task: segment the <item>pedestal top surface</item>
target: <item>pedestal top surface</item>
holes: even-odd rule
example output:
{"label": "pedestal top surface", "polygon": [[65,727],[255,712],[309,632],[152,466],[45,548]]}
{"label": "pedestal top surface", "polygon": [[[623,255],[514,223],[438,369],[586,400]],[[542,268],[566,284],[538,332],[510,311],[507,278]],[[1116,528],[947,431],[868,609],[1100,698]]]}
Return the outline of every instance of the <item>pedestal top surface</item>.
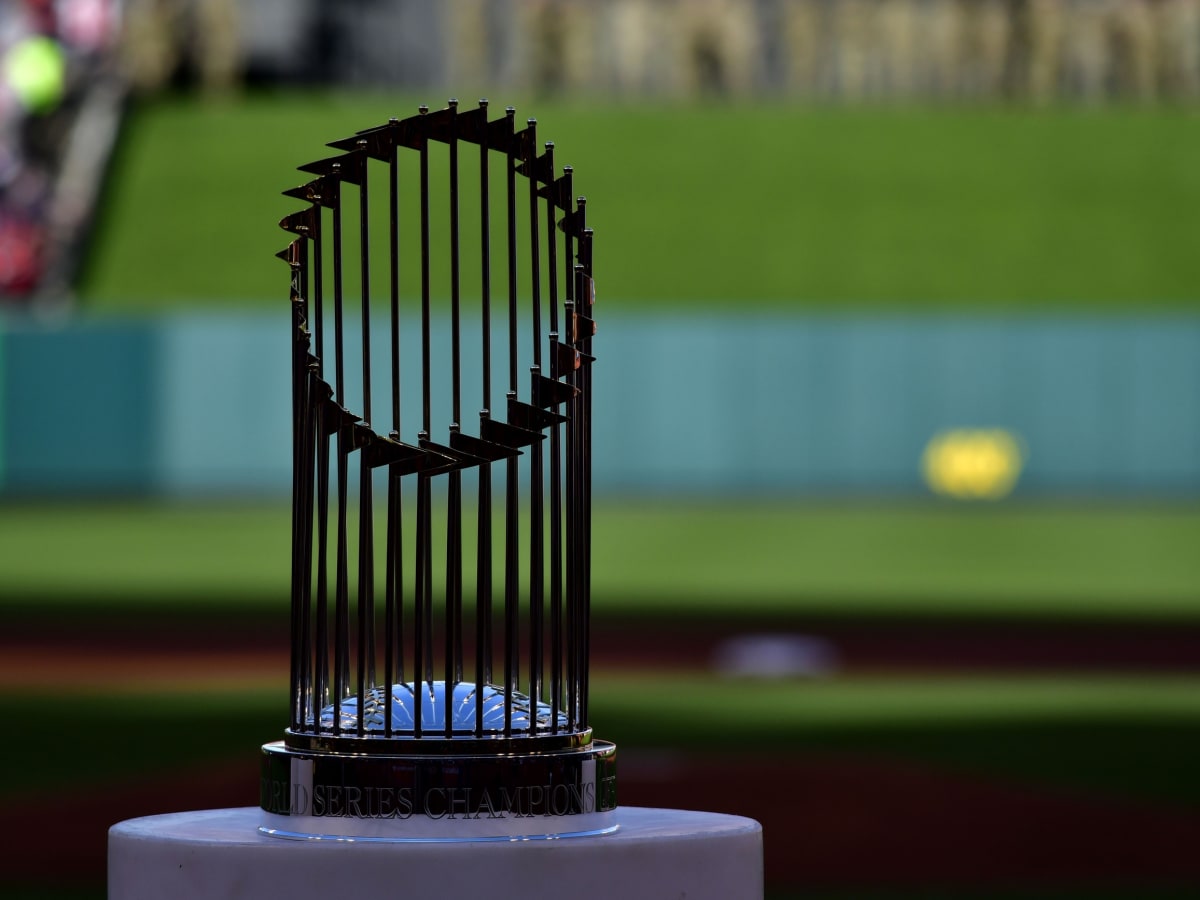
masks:
{"label": "pedestal top surface", "polygon": [[109,833],[109,899],[119,900],[257,900],[265,896],[286,896],[293,900],[326,900],[349,890],[381,900],[400,900],[486,896],[493,900],[555,900],[578,890],[621,900],[649,900],[685,896],[692,900],[762,900],[762,828],[755,820],[729,815],[677,810],[624,807],[616,809],[617,831],[602,835],[481,842],[469,840],[434,841],[288,840],[258,832],[262,811],[256,807],[185,812],[132,819],[113,826]]}
{"label": "pedestal top surface", "polygon": [[[214,843],[237,845],[275,845],[296,843],[260,833],[257,829],[262,812],[257,806],[172,813],[126,820],[111,827],[110,835],[146,840],[205,844]],[[613,834],[591,837],[562,839],[574,842],[599,840],[618,842],[714,838],[726,835],[759,833],[762,827],[755,820],[731,815],[683,810],[630,807],[621,807],[617,809],[619,828]],[[370,845],[348,838],[325,843]]]}

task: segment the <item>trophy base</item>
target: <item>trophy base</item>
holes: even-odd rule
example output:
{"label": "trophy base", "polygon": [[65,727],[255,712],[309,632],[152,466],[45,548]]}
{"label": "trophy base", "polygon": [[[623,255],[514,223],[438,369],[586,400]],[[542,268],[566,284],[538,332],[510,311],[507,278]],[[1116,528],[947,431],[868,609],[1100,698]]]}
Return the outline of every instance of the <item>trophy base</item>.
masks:
{"label": "trophy base", "polygon": [[479,744],[469,741],[458,754],[406,753],[402,751],[425,742],[399,740],[393,753],[356,754],[345,751],[294,747],[283,741],[263,745],[259,831],[272,837],[308,841],[427,842],[552,839],[600,835],[616,830],[616,747],[600,740],[581,746],[550,749],[540,752],[499,754],[476,752]]}
{"label": "trophy base", "polygon": [[108,897],[113,900],[255,900],[264,897],[286,897],[290,900],[323,900],[348,893],[378,898],[486,897],[490,900],[554,900],[573,893],[630,900],[685,896],[692,900],[762,900],[762,827],[751,819],[701,812],[623,807],[616,811],[621,827],[612,834],[588,840],[413,844],[354,840],[308,843],[275,840],[256,831],[261,812],[253,808],[196,811],[134,819],[114,825],[108,836]]}

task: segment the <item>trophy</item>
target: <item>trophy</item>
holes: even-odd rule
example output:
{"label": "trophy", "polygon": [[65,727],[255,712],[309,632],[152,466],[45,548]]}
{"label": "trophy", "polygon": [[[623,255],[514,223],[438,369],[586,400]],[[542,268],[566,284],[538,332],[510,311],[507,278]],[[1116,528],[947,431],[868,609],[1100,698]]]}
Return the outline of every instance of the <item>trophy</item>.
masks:
{"label": "trophy", "polygon": [[308,204],[280,223],[295,238],[279,255],[290,267],[293,416],[293,494],[290,641],[290,723],[282,740],[262,747],[260,832],[285,839],[369,841],[512,840],[602,834],[616,830],[615,746],[593,738],[588,722],[591,480],[592,244],[583,198],[574,198],[571,167],[556,172],[553,143],[538,144],[535,119],[518,129],[513,108],[490,121],[487,100],[464,112],[453,99],[446,108],[394,120],[328,145],[339,153],[298,167],[313,179],[284,194]]}
{"label": "trophy", "polygon": [[181,812],[126,820],[109,829],[109,896],[115,900],[204,900],[283,896],[316,900],[354,889],[370,896],[548,898],[576,889],[633,900],[685,895],[696,900],[762,900],[762,828],[751,819],[701,812],[616,805],[616,747],[593,738],[588,718],[593,304],[593,237],[567,167],[556,171],[552,144],[538,145],[534,120],[518,130],[513,109],[489,122],[487,102],[463,113],[452,100],[445,109],[390,121],[330,145],[339,153],[300,167],[312,180],[284,193],[308,205],[281,222],[295,238],[280,255],[290,266],[293,432],[290,718],[282,740],[262,747],[260,806]]}

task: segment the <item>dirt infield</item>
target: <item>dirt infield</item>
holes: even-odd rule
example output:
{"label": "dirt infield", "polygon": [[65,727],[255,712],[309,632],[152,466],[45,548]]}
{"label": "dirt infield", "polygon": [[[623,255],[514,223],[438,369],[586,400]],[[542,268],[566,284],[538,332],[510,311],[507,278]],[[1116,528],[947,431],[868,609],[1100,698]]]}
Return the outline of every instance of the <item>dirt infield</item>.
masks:
{"label": "dirt infield", "polygon": [[[704,670],[718,664],[731,640],[750,637],[797,637],[825,648],[825,663],[841,671],[903,670],[910,671],[1200,671],[1200,623],[1120,623],[956,621],[952,622],[762,619],[731,629],[727,621],[715,619],[679,620],[642,618],[595,623],[591,640],[593,664],[598,668]],[[0,685],[26,681],[47,684],[73,680],[73,672],[84,669],[91,679],[122,680],[147,670],[176,672],[188,679],[202,672],[228,678],[285,676],[287,669],[287,625],[251,621],[231,630],[205,617],[185,620],[62,623],[42,621],[8,623],[0,632]]]}

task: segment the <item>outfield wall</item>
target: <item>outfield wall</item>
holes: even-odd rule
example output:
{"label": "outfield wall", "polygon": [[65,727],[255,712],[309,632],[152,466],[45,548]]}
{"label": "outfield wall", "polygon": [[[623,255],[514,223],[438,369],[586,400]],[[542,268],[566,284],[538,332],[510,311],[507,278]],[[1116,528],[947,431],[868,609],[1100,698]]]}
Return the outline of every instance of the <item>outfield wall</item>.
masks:
{"label": "outfield wall", "polygon": [[[1200,496],[1200,316],[1077,318],[902,316],[678,316],[603,317],[597,340],[594,477],[598,491],[687,493],[926,494],[920,458],[932,436],[950,428],[1000,428],[1016,436],[1025,454],[1016,494],[1121,494],[1195,498]],[[287,316],[216,314],[144,320],[79,320],[51,323],[9,319],[0,328],[0,489],[6,496],[67,494],[284,495],[290,488],[289,336]],[[407,353],[418,353],[415,333],[405,335]]]}

